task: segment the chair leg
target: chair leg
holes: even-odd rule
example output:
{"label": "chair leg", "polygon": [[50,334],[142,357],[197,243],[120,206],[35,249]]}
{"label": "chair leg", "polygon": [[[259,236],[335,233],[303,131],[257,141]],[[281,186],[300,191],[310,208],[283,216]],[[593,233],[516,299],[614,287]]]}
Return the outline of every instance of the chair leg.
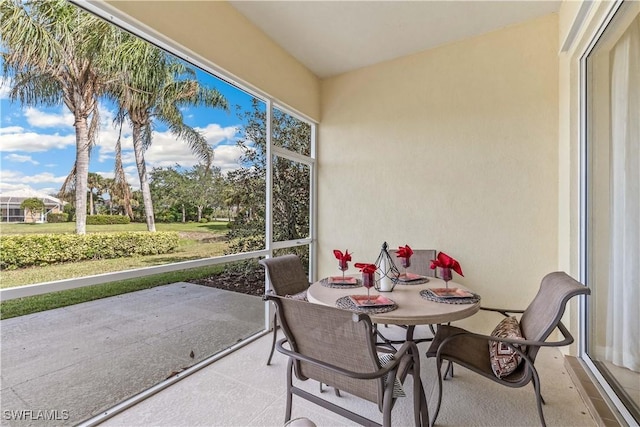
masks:
{"label": "chair leg", "polygon": [[539,377],[535,368],[531,365],[532,372],[533,376],[532,380],[534,387],[536,398],[537,409],[542,427],[546,427],[546,424],[542,408],[544,401],[541,394]]}
{"label": "chair leg", "polygon": [[269,356],[267,363],[267,366],[271,364],[272,357],[274,353],[277,336],[277,316],[278,315],[274,314],[273,327],[273,335],[272,344]]}
{"label": "chair leg", "polygon": [[419,363],[414,363],[412,370],[414,403],[414,420],[416,427],[422,427],[429,424],[428,408],[423,385],[420,376],[420,368]]}
{"label": "chair leg", "polygon": [[293,387],[292,382],[292,378],[293,364],[292,359],[289,359],[288,365],[287,376],[287,397],[285,415],[285,425],[291,419],[292,405],[292,389]]}
{"label": "chair leg", "polygon": [[438,357],[436,359],[436,369],[438,377],[438,398],[434,414],[429,424],[430,427],[434,426],[439,412],[442,400],[443,385],[443,381],[441,369],[442,365],[442,359]]}
{"label": "chair leg", "polygon": [[447,380],[447,378],[453,378],[454,374],[453,362],[449,361],[448,362],[444,377],[444,380]]}
{"label": "chair leg", "polygon": [[[341,397],[341,395],[339,389],[335,388],[334,389],[335,394],[337,397]],[[319,387],[320,393],[322,393],[324,392],[323,387],[323,383],[321,382],[319,382]]]}

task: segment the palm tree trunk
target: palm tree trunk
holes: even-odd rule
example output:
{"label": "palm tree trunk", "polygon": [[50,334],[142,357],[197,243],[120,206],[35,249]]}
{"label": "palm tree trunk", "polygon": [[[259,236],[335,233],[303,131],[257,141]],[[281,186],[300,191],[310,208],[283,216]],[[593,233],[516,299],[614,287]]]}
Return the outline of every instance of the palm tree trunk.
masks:
{"label": "palm tree trunk", "polygon": [[122,121],[120,125],[118,138],[116,142],[115,153],[115,174],[114,178],[118,187],[120,189],[124,213],[133,221],[134,217],[133,210],[131,204],[131,195],[122,164],[121,149]]}
{"label": "palm tree trunk", "polygon": [[94,213],[94,208],[93,193],[91,190],[89,193],[89,215],[93,215]]}
{"label": "palm tree trunk", "polygon": [[146,171],[146,164],[144,158],[144,152],[142,138],[142,133],[140,125],[133,123],[132,130],[133,141],[135,158],[140,182],[140,186],[143,197],[143,201],[146,220],[148,231],[152,232],[156,232],[155,225],[153,207],[151,196],[149,183]]}
{"label": "palm tree trunk", "polygon": [[76,211],[76,233],[82,235],[86,234],[87,198],[86,196],[87,192],[90,147],[88,133],[88,126],[86,117],[78,116],[75,119],[74,126],[76,130],[76,188],[75,197],[76,201],[75,205]]}
{"label": "palm tree trunk", "polygon": [[186,223],[186,209],[184,204],[181,205],[182,217],[182,223]]}

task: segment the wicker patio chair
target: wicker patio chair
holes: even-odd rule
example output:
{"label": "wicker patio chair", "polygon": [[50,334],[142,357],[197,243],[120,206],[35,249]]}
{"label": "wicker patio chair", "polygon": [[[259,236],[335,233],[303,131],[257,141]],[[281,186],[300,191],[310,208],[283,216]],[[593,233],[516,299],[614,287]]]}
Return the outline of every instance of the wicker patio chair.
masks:
{"label": "wicker patio chair", "polygon": [[[309,286],[308,276],[304,271],[301,261],[297,255],[290,254],[261,260],[258,262],[265,267],[267,276],[270,282],[272,292],[278,295],[298,299],[306,300],[306,293]],[[270,365],[272,357],[274,353],[277,335],[277,316],[274,312],[273,327],[273,335],[272,344],[267,364]]]}
{"label": "wicker patio chair", "polygon": [[[563,272],[553,272],[543,278],[537,294],[526,310],[513,310],[490,308],[481,308],[484,310],[497,312],[508,318],[510,314],[522,313],[519,322],[522,339],[499,338],[493,334],[485,335],[475,333],[453,326],[440,326],[427,353],[427,357],[435,357],[438,377],[438,400],[431,425],[435,424],[442,401],[442,360],[456,363],[500,384],[513,388],[522,387],[532,381],[534,388],[539,416],[542,426],[546,425],[542,409],[543,400],[540,388],[540,379],[534,364],[538,352],[541,347],[558,347],[570,344],[575,340],[560,320],[565,310],[567,302],[576,295],[589,295],[591,290]],[[503,348],[510,348],[521,357],[521,361],[512,373],[499,377],[493,370],[489,350],[489,341],[502,343]],[[553,342],[545,341],[556,328],[562,333],[564,340]]]}
{"label": "wicker patio chair", "polygon": [[[265,299],[273,300],[285,337],[276,343],[278,351],[289,356],[287,375],[287,398],[285,423],[291,418],[292,398],[294,394],[343,416],[362,425],[381,425],[376,422],[306,391],[293,384],[293,373],[301,381],[313,379],[374,403],[383,414],[383,426],[390,426],[392,409],[398,397],[398,386],[409,374],[413,376],[413,389],[414,421],[417,426],[426,425],[429,419],[426,401],[420,377],[420,362],[416,343],[406,342],[391,358],[378,352],[371,322],[368,315],[316,304],[266,294]],[[388,360],[381,363],[381,358]]]}

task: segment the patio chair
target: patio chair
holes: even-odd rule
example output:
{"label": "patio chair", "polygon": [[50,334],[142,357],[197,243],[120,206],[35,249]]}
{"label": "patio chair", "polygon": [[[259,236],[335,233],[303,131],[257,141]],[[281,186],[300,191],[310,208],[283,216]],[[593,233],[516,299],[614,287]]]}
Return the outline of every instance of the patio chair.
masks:
{"label": "patio chair", "polygon": [[413,391],[414,421],[417,426],[428,424],[428,413],[425,396],[420,378],[420,367],[419,354],[415,343],[407,342],[395,353],[378,353],[375,343],[375,337],[369,316],[362,313],[355,313],[333,307],[285,298],[266,294],[265,298],[275,303],[276,309],[285,338],[278,341],[277,350],[289,357],[287,372],[287,398],[285,423],[291,418],[292,398],[294,394],[362,425],[382,425],[374,421],[306,391],[293,384],[293,373],[299,381],[312,379],[376,404],[383,415],[383,426],[391,426],[391,412],[398,397],[404,393],[401,384],[409,374],[413,376]]}
{"label": "patio chair", "polygon": [[[411,266],[407,270],[408,272],[428,277],[435,277],[435,270],[430,269],[430,261],[436,259],[436,250],[430,249],[416,249],[411,257]],[[391,249],[389,253],[394,261],[398,269],[403,272],[401,265],[400,260],[396,255],[397,250]]]}
{"label": "patio chair", "polygon": [[[306,300],[306,293],[309,286],[308,276],[304,271],[301,261],[297,255],[290,254],[261,260],[258,262],[265,267],[267,276],[270,282],[272,292],[278,295],[298,299]],[[270,365],[272,357],[274,353],[277,335],[277,316],[274,312],[273,325],[273,337],[272,344],[267,364]]]}
{"label": "patio chair", "polygon": [[[521,338],[514,338],[512,333],[503,334],[498,326],[491,335],[476,334],[454,326],[440,326],[427,353],[427,357],[435,357],[438,376],[438,402],[430,425],[435,424],[442,401],[442,360],[456,363],[500,384],[513,388],[522,387],[532,381],[534,388],[541,425],[546,426],[542,408],[543,400],[540,389],[540,379],[534,364],[538,352],[541,347],[558,347],[570,344],[575,340],[560,320],[565,310],[567,302],[576,295],[589,295],[591,290],[563,272],[553,272],[543,278],[537,294],[526,310],[513,310],[490,308],[481,308],[483,310],[501,313],[505,317],[499,326],[508,319],[518,327],[517,320],[508,318],[510,314],[522,313],[519,323]],[[490,342],[497,342],[493,352],[498,351],[499,357],[506,357],[505,350],[512,356],[511,363],[512,372],[501,370],[505,367],[496,359],[496,355],[490,356]],[[557,327],[564,339],[550,343],[545,341]],[[445,375],[451,371],[447,368]],[[518,355],[521,360],[517,363]]]}

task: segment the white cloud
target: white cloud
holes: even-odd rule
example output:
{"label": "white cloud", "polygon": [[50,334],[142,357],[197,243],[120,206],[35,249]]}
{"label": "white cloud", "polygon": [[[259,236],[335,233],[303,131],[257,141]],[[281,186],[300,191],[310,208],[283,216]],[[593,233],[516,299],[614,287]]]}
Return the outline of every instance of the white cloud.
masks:
{"label": "white cloud", "polygon": [[[3,168],[0,172],[0,188],[4,191],[26,188],[30,185],[35,185],[44,183],[49,185],[53,183],[62,184],[67,176],[56,176],[53,174],[46,172],[33,175],[25,175],[21,172],[9,170]],[[38,188],[37,191],[44,192],[53,193],[57,192],[60,188],[52,189],[48,187],[46,189]]]}
{"label": "white cloud", "polygon": [[[145,153],[145,159],[148,169],[155,167],[168,167],[177,164],[186,168],[196,165],[198,161],[185,142],[177,140],[169,131],[164,132],[155,132],[153,136],[153,143]],[[215,154],[214,159],[214,164],[218,166],[217,162],[219,154],[219,149],[223,152],[220,163],[226,168],[232,163],[231,156],[228,145],[218,145],[225,141],[232,141],[236,134],[236,126],[222,127],[215,123],[203,128],[196,128],[206,136],[208,142],[214,149]],[[135,158],[132,148],[131,138],[129,137],[123,140],[123,163],[130,164],[135,164]],[[106,152],[101,152],[100,156],[107,156]],[[238,168],[236,162],[234,168]],[[110,153],[114,153],[112,149]]]}
{"label": "white cloud", "polygon": [[8,77],[0,77],[0,99],[9,99],[9,95],[10,89],[12,85],[12,78]]}
{"label": "white cloud", "polygon": [[4,155],[4,159],[10,161],[10,162],[27,163],[31,163],[35,165],[39,165],[39,162],[34,160],[31,156],[15,154],[10,154],[5,156]]}
{"label": "white cloud", "polygon": [[205,137],[210,145],[214,147],[224,141],[233,141],[237,133],[237,127],[235,126],[222,127],[218,124],[212,123],[207,126],[203,128],[195,128],[199,131],[202,132]]}
{"label": "white cloud", "polygon": [[9,126],[7,127],[0,127],[0,135],[2,134],[6,134],[19,133],[24,132],[24,128],[19,126]]}
{"label": "white cloud", "polygon": [[24,115],[28,122],[31,126],[44,128],[51,127],[63,127],[67,126],[72,127],[74,122],[74,116],[67,110],[62,110],[59,114],[47,113],[32,107],[27,107],[24,111]]}
{"label": "white cloud", "polygon": [[[36,191],[32,188],[24,184],[18,183],[9,183],[2,181],[0,181],[0,192],[11,192],[21,190],[32,191]],[[36,190],[39,191],[41,190]]]}
{"label": "white cloud", "polygon": [[114,171],[97,171],[99,172],[94,172],[104,178],[110,179],[114,178],[115,174]]}
{"label": "white cloud", "polygon": [[[24,129],[17,127],[3,128],[4,132],[0,134],[0,146],[2,151],[9,152],[19,151],[26,152],[42,152],[54,149],[63,149],[69,146],[75,146],[75,134],[61,135],[57,133],[53,134],[43,134],[29,131],[25,133]],[[13,132],[6,131],[11,129]]]}
{"label": "white cloud", "polygon": [[222,173],[225,174],[229,171],[238,169],[241,165],[239,159],[243,153],[243,149],[235,145],[221,145],[215,148],[215,152],[213,164],[215,166],[220,167]]}

